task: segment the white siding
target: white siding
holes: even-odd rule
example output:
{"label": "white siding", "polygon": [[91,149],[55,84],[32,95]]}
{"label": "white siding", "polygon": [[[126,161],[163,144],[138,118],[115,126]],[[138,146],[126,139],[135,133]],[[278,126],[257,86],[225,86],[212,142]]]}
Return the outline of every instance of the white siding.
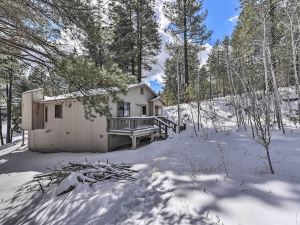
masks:
{"label": "white siding", "polygon": [[22,129],[31,130],[32,128],[32,94],[30,93],[23,93],[22,96]]}
{"label": "white siding", "polygon": [[164,106],[162,102],[160,102],[162,101],[158,99],[154,101],[153,102],[153,106],[152,104],[153,110],[153,115],[155,115],[155,106],[157,106],[161,107],[161,115],[158,116],[162,116],[163,114],[163,106]]}
{"label": "white siding", "polygon": [[[36,128],[42,126],[41,122],[39,121],[42,119],[41,115],[42,111],[40,111],[36,104],[34,108],[33,102],[35,101],[42,100],[44,96],[43,94],[44,90],[42,89],[31,90],[33,91],[24,92],[22,95],[22,129],[31,130]],[[33,107],[35,110],[35,112],[33,112]]]}
{"label": "white siding", "polygon": [[[130,115],[131,117],[140,116],[142,115],[141,107],[142,105],[146,105],[147,107],[147,116],[150,116],[150,107],[149,100],[150,100],[156,97],[155,96],[148,88],[144,87],[143,86],[144,92],[144,93],[142,96],[140,89],[142,87],[133,87],[135,88],[131,88],[127,94],[128,95],[124,95],[120,96],[120,99],[130,103]],[[111,111],[112,117],[117,117],[117,104],[115,103],[113,104],[112,102]]]}
{"label": "white siding", "polygon": [[55,104],[62,104],[60,103],[46,103],[44,107],[48,107],[48,120],[45,124],[45,129],[31,131],[31,150],[42,151],[61,151],[84,152],[106,152],[108,149],[107,124],[106,117],[102,117],[98,116],[94,121],[87,120],[84,115],[84,109],[81,102],[76,101],[65,101],[62,103],[63,111],[63,118],[55,118]]}

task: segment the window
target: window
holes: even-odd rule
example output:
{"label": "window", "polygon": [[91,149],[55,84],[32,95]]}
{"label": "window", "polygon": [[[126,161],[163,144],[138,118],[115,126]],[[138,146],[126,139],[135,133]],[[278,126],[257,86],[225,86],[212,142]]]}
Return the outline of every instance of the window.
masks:
{"label": "window", "polygon": [[46,105],[45,110],[45,122],[48,122],[48,107]]}
{"label": "window", "polygon": [[147,114],[147,107],[146,106],[142,106],[142,114],[143,116]]}
{"label": "window", "polygon": [[62,118],[63,117],[62,112],[62,105],[55,105],[55,118]]}
{"label": "window", "polygon": [[129,117],[130,115],[130,103],[126,102],[118,102],[117,105],[117,116],[120,117]]}
{"label": "window", "polygon": [[144,88],[142,88],[144,87],[140,88],[140,94],[143,95],[144,95]]}

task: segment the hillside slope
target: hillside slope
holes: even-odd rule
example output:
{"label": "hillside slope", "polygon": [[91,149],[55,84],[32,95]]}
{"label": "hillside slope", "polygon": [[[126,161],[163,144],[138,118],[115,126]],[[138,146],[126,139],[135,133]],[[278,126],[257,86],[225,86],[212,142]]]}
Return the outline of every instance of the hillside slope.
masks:
{"label": "hillside slope", "polygon": [[[285,136],[279,131],[275,131],[272,139],[271,154],[275,170],[275,176],[270,174],[266,163],[265,154],[261,146],[252,140],[247,130],[236,128],[231,108],[227,100],[215,101],[214,108],[220,118],[220,124],[225,130],[212,128],[202,129],[196,134],[192,126],[188,126],[187,130],[179,134],[175,134],[165,141],[158,141],[137,150],[128,150],[99,154],[81,154],[65,153],[45,154],[30,152],[26,148],[20,148],[19,143],[5,150],[0,150],[0,224],[16,224],[20,225],[31,224],[51,224],[55,225],[70,224],[112,224],[116,225],[151,224],[190,224],[211,225],[215,224],[234,225],[281,225],[285,224],[296,225],[300,224],[300,150],[300,129],[289,127]],[[139,172],[137,181],[124,183],[108,181],[93,185],[83,184],[70,193],[57,197],[54,189],[44,194],[32,192],[27,183],[31,181],[34,175],[48,172],[47,168],[52,168],[59,163],[65,164],[69,162],[90,162],[103,161],[113,163],[132,163]],[[166,112],[170,117],[175,118],[174,107],[170,107]],[[182,105],[183,113],[189,114],[190,110],[189,105]],[[207,123],[209,127],[210,122],[208,118]]]}

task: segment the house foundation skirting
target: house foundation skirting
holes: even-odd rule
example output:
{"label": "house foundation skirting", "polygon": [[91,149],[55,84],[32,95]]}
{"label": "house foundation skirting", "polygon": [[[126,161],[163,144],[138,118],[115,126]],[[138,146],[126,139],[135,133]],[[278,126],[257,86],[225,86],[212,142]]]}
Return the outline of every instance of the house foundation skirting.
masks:
{"label": "house foundation skirting", "polygon": [[108,132],[109,135],[120,136],[126,136],[130,137],[132,149],[136,149],[138,145],[138,138],[144,137],[148,137],[147,136],[151,138],[151,142],[154,141],[154,137],[157,132],[158,132],[158,128],[153,128],[154,127],[150,128],[146,128],[148,129],[129,131],[131,130],[112,130]]}

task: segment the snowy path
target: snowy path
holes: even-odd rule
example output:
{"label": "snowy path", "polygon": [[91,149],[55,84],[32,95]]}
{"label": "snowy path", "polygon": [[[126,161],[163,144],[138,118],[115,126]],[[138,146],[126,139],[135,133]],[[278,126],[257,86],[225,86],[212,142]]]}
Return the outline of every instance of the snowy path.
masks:
{"label": "snowy path", "polygon": [[[165,141],[157,142],[135,151],[127,150],[103,154],[78,154],[66,153],[46,154],[29,152],[25,149],[12,150],[1,150],[0,163],[0,216],[0,224],[103,224],[202,224],[281,225],[285,224],[296,225],[300,224],[300,156],[300,135],[298,130],[290,131],[288,135],[284,136],[278,133],[274,137],[272,148],[274,164],[277,174],[269,175],[261,147],[248,137],[247,133],[233,131],[228,134],[210,132],[207,140],[203,137],[196,137],[190,128],[189,130],[173,137]],[[68,194],[56,198],[52,192],[42,196],[34,195],[26,190],[18,188],[25,187],[25,183],[30,181],[34,175],[44,172],[58,162],[85,161],[107,161],[115,163],[134,163],[136,168],[141,170],[138,181],[130,183],[117,183],[107,182],[96,185],[91,188],[85,185]],[[229,178],[225,175],[223,163],[228,170]],[[224,163],[221,161],[221,151],[224,157]],[[17,143],[15,149],[19,148]]]}

